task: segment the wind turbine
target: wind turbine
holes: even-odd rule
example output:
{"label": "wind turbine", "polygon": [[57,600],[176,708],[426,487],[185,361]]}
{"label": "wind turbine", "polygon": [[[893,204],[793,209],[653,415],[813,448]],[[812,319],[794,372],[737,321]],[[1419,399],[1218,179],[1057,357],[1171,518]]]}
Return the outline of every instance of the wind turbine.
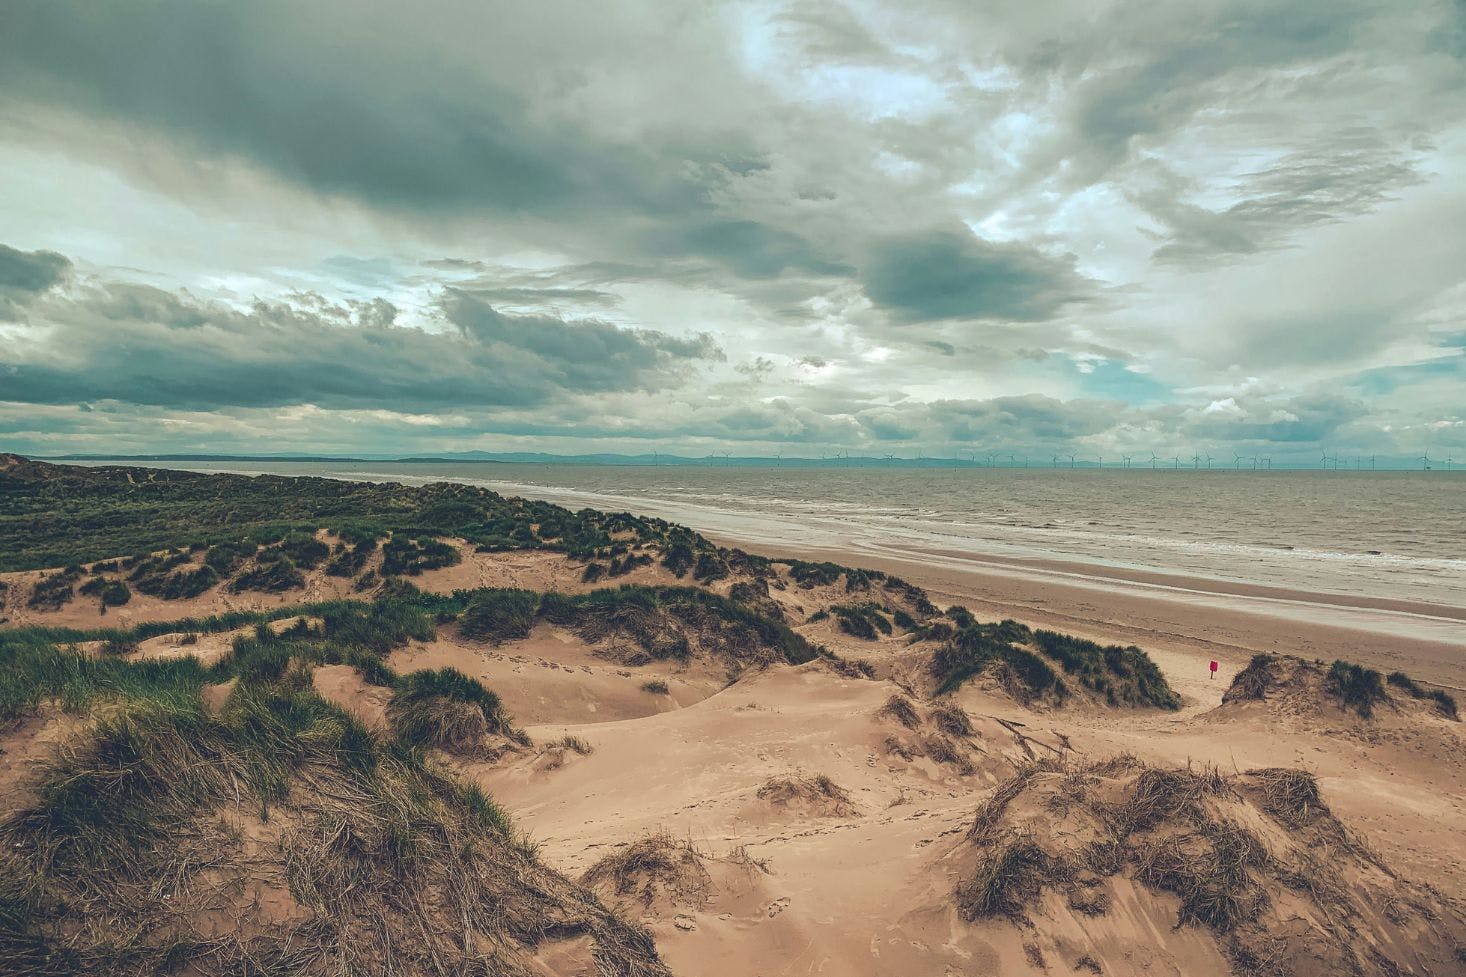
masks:
{"label": "wind turbine", "polygon": [[1070,463],[1070,467],[1072,470],[1075,466],[1075,456],[1072,452],[1068,456]]}
{"label": "wind turbine", "polygon": [[1430,470],[1430,460],[1427,452],[1421,456],[1422,466],[1422,470]]}
{"label": "wind turbine", "polygon": [[1205,456],[1207,468],[1209,470],[1211,470],[1213,457],[1208,453]]}
{"label": "wind turbine", "polygon": [[1153,451],[1150,458],[1150,462],[1152,470],[1156,469],[1158,460],[1160,460],[1156,454]]}
{"label": "wind turbine", "polygon": [[1173,456],[1173,470],[1179,468],[1180,460],[1179,456]]}
{"label": "wind turbine", "polygon": [[1056,453],[1052,459],[1053,467],[1058,469],[1059,457]]}
{"label": "wind turbine", "polygon": [[1321,456],[1321,467],[1324,471],[1328,469],[1329,456],[1324,452]]}
{"label": "wind turbine", "polygon": [[1262,459],[1262,460],[1266,467],[1266,470],[1271,470],[1271,460],[1270,456]]}
{"label": "wind turbine", "polygon": [[1122,455],[1123,462],[1125,469],[1130,469],[1132,461],[1132,456],[1128,455]]}
{"label": "wind turbine", "polygon": [[1199,470],[1201,461],[1201,456],[1198,454],[1194,454],[1192,459],[1193,463],[1193,470]]}
{"label": "wind turbine", "polygon": [[[777,449],[775,455],[776,467],[782,467],[782,449]],[[724,452],[725,462],[730,454],[726,452]]]}
{"label": "wind turbine", "polygon": [[1244,457],[1234,451],[1234,467],[1240,470],[1242,458]]}

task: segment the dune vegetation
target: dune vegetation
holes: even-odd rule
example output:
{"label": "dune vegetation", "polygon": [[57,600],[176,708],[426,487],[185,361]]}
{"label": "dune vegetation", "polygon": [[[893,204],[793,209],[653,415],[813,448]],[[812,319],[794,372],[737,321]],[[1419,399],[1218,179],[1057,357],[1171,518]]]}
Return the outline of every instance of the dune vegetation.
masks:
{"label": "dune vegetation", "polygon": [[[820,845],[855,844],[928,902],[879,908],[933,929],[903,941],[970,958],[979,946],[1015,947],[1017,972],[1041,972],[1059,958],[1079,972],[1129,972],[1070,919],[1112,920],[1133,904],[1182,933],[1201,932],[1234,973],[1309,973],[1308,958],[1351,973],[1427,972],[1449,956],[1461,931],[1448,899],[1397,876],[1334,813],[1314,773],[1268,765],[1232,772],[1079,752],[1058,722],[1170,723],[1188,703],[1142,647],[1105,644],[934,604],[923,590],[881,571],[750,555],[655,519],[561,508],[458,485],[409,486],[48,465],[7,457],[0,476],[0,972],[22,974],[665,974],[745,936],[795,910],[782,886],[795,878],[838,903],[851,858]],[[1402,673],[1261,655],[1238,673],[1211,722],[1250,702],[1366,722],[1455,727],[1455,699]],[[657,792],[738,843],[723,853],[661,828],[635,808]],[[552,855],[521,821],[627,790],[555,827]],[[814,846],[805,877],[748,850],[798,838]],[[582,837],[623,815],[634,831]],[[932,810],[960,812],[960,824],[924,823]]]}

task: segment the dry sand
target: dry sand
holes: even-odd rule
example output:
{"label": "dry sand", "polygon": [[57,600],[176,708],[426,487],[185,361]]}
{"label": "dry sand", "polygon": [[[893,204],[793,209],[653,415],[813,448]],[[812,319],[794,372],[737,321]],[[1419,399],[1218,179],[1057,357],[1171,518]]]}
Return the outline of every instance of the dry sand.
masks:
{"label": "dry sand", "polygon": [[[451,665],[486,682],[539,746],[493,761],[455,761],[458,770],[483,784],[537,842],[546,862],[574,877],[649,835],[675,838],[698,852],[696,878],[671,896],[645,900],[611,889],[603,895],[649,927],[673,972],[682,975],[850,975],[854,977],[1074,973],[1087,953],[1103,974],[1222,975],[1230,970],[1211,935],[1198,926],[1175,927],[1177,899],[1117,879],[1109,914],[1082,918],[1047,898],[1032,925],[961,919],[952,894],[972,862],[966,833],[982,800],[1027,759],[1057,756],[1075,764],[1130,753],[1151,764],[1211,764],[1227,772],[1288,765],[1316,772],[1326,803],[1402,876],[1430,882],[1446,893],[1466,892],[1466,773],[1461,724],[1434,717],[1385,717],[1371,724],[1340,712],[1287,713],[1265,704],[1221,704],[1231,677],[1259,650],[1355,661],[1458,687],[1466,683],[1462,645],[1271,614],[1262,602],[1285,600],[1331,606],[1317,595],[1253,593],[1200,581],[1181,599],[1118,584],[969,566],[959,570],[825,552],[800,556],[875,565],[928,589],[937,603],[962,603],[983,618],[1013,617],[1025,623],[1146,648],[1187,703],[1178,713],[1077,708],[1036,712],[970,684],[953,697],[973,719],[975,734],[949,763],[906,749],[933,735],[927,703],[916,703],[924,725],[911,730],[881,711],[914,666],[903,640],[857,641],[824,622],[799,626],[811,638],[875,665],[875,680],[841,677],[824,663],[750,671],[734,682],[712,665],[627,667],[602,658],[576,636],[541,624],[528,638],[494,647],[463,641],[448,627],[432,642],[414,642],[389,659],[399,672]],[[467,554],[464,564],[415,579],[425,590],[490,585],[580,591],[578,565],[552,554]],[[388,692],[366,685],[346,666],[326,666],[315,670],[316,689],[381,729]],[[773,593],[797,621],[832,596],[792,588]],[[78,606],[36,621],[96,625],[95,610]],[[32,749],[10,733],[0,767],[28,764]],[[106,622],[153,619],[161,610],[144,602],[114,611]],[[142,655],[189,653],[170,639],[153,639]],[[543,747],[568,735],[588,743],[588,753]],[[215,595],[197,607],[166,603],[168,617],[207,612]],[[1399,616],[1420,608],[1358,607],[1350,610]],[[627,580],[669,582],[664,571],[648,569]],[[331,586],[315,576],[307,600],[328,595]],[[194,653],[214,655],[228,636],[217,636]],[[641,689],[651,679],[667,682],[667,696]],[[1212,657],[1222,664],[1215,679],[1205,669]]]}

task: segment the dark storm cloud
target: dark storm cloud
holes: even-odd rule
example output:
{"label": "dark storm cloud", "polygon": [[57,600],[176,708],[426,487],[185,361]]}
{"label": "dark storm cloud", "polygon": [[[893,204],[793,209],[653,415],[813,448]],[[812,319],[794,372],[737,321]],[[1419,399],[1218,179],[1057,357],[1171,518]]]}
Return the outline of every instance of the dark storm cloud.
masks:
{"label": "dark storm cloud", "polygon": [[327,8],[266,1],[241,4],[181,0],[96,4],[66,0],[18,0],[7,5],[0,41],[0,86],[9,94],[126,122],[167,135],[197,150],[241,157],[321,191],[356,196],[382,207],[438,211],[464,206],[507,213],[573,210],[616,203],[654,210],[687,207],[695,201],[696,188],[655,172],[631,148],[590,144],[583,135],[537,120],[522,95],[439,61],[421,38],[400,34],[363,46],[360,32],[334,20]]}
{"label": "dark storm cloud", "polygon": [[145,286],[124,283],[95,286],[76,296],[51,298],[32,307],[50,326],[46,342],[0,345],[0,390],[5,401],[39,404],[107,401],[198,410],[311,404],[331,408],[386,408],[407,412],[441,411],[465,407],[531,406],[562,397],[632,390],[651,391],[681,382],[693,364],[723,355],[709,337],[677,338],[656,331],[625,329],[602,322],[501,314],[483,300],[450,290],[441,298],[442,332],[393,325],[398,311],[387,302],[356,303],[351,309],[258,302],[244,311]]}
{"label": "dark storm cloud", "polygon": [[38,293],[46,290],[62,281],[70,271],[71,262],[62,255],[47,251],[25,252],[0,244],[0,293]]}
{"label": "dark storm cloud", "polygon": [[925,233],[884,239],[874,244],[870,260],[862,270],[865,292],[874,303],[891,311],[898,319],[909,322],[959,318],[1040,321],[1054,318],[1065,306],[1092,295],[1092,285],[1075,271],[1073,258],[1051,258],[1032,247],[1020,244],[987,242],[965,231],[938,230]]}
{"label": "dark storm cloud", "polygon": [[[825,275],[849,271],[791,232],[753,220],[721,218],[712,199],[718,188],[768,167],[737,132],[700,139],[681,133],[645,141],[614,140],[583,125],[554,119],[511,79],[495,79],[492,66],[446,64],[433,30],[371,40],[331,20],[328,8],[270,1],[245,4],[173,0],[101,5],[65,0],[21,0],[8,8],[0,42],[0,85],[9,97],[125,123],[171,138],[184,152],[240,158],[321,193],[348,196],[379,210],[431,217],[498,216],[540,221],[596,218],[595,236],[638,240],[629,223],[654,226],[635,245],[653,257],[700,258],[747,278],[767,278],[790,270]],[[348,267],[338,269],[357,280],[389,269]],[[486,7],[459,12],[482,19]]]}

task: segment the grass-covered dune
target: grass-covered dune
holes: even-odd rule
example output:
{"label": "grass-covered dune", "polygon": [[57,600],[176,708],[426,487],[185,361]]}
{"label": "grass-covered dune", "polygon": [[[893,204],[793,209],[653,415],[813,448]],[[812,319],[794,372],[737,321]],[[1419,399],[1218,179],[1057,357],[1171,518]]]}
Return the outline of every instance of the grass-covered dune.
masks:
{"label": "grass-covered dune", "polygon": [[[393,651],[445,643],[489,656],[545,633],[568,635],[645,695],[669,696],[668,676],[697,668],[736,683],[748,672],[820,663],[846,680],[875,681],[880,668],[843,652],[886,656],[885,670],[918,661],[933,701],[878,717],[906,759],[921,754],[959,777],[973,773],[965,751],[979,749],[970,717],[947,696],[971,680],[1033,709],[1077,699],[1115,708],[1175,708],[1179,700],[1142,650],[1101,646],[1009,622],[982,624],[963,608],[938,609],[919,588],[877,571],[751,556],[657,519],[566,509],[455,484],[403,485],[51,465],[0,455],[0,569],[31,626],[0,628],[0,744],[26,760],[0,765],[0,974],[537,974],[657,975],[667,972],[649,934],[540,859],[535,846],[464,772],[554,750],[590,755],[593,746],[575,736],[533,745],[495,689],[451,666],[397,673]],[[474,559],[472,570],[509,566],[528,549],[553,560],[573,592],[517,585],[455,589],[427,571]],[[321,677],[344,675],[384,704],[370,723],[327,697]],[[313,593],[343,598],[291,601],[310,579]],[[142,646],[167,634],[166,655]],[[163,600],[178,618],[155,621]]]}
{"label": "grass-covered dune", "polygon": [[[664,974],[649,936],[605,909],[590,892],[547,867],[488,796],[450,776],[433,758],[432,747],[462,749],[493,734],[524,742],[491,691],[455,672],[392,674],[384,655],[411,637],[431,637],[435,621],[421,606],[386,601],[327,609],[318,627],[303,623],[278,634],[263,625],[236,640],[231,655],[208,669],[191,656],[162,661],[128,661],[126,636],[97,652],[80,652],[39,631],[0,631],[0,729],[81,716],[81,726],[34,775],[9,783],[0,828],[0,970],[6,974],[161,973],[315,974],[531,973],[534,956],[548,947],[583,944],[583,966],[608,974]],[[310,670],[327,662],[354,665],[366,680],[392,688],[392,730],[377,736],[314,692]],[[206,688],[228,692],[212,709]]]}
{"label": "grass-covered dune", "polygon": [[684,531],[676,535],[665,521],[584,510],[576,513],[548,503],[503,497],[489,490],[455,483],[435,483],[419,487],[304,477],[205,474],[146,468],[61,466],[0,453],[0,571],[67,567],[170,548],[277,541],[289,535],[328,527],[356,537],[453,535],[488,549],[552,548],[582,555],[611,545],[613,533],[648,540],[677,536],[694,559],[707,545]]}

